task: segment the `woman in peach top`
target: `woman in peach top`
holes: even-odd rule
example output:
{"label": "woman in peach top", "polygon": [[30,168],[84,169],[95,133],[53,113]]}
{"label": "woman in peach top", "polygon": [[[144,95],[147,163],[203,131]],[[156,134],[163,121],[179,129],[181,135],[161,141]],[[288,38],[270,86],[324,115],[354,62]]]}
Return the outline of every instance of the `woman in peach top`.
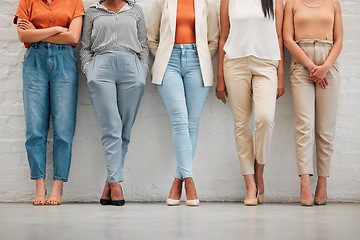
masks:
{"label": "woman in peach top", "polygon": [[[298,168],[298,173],[301,178],[301,205],[305,206],[320,205],[326,204],[327,196],[326,185],[329,174],[330,162],[333,151],[333,145],[340,84],[340,78],[336,61],[342,49],[343,37],[343,28],[340,4],[338,0],[286,0],[283,34],[285,45],[292,55],[290,74],[290,79],[292,87],[294,110],[296,153]],[[318,178],[314,202],[310,185],[310,178],[313,174],[313,159],[314,143],[316,147],[317,171]]]}
{"label": "woman in peach top", "polygon": [[[20,0],[14,20],[16,25],[20,41],[24,43],[27,50],[24,57],[23,68],[23,95],[26,129],[26,148],[30,167],[31,179],[36,180],[36,196],[33,201],[33,205],[42,205],[46,204],[55,205],[61,204],[61,198],[63,190],[63,183],[68,180],[71,158],[72,143],[76,124],[77,95],[78,85],[77,60],[74,54],[74,49],[80,36],[82,24],[82,15],[84,15],[84,8],[81,0]],[[50,196],[46,203],[46,192],[44,180],[46,176],[46,147],[50,115],[52,120],[54,136],[53,149],[53,175],[54,181]]]}

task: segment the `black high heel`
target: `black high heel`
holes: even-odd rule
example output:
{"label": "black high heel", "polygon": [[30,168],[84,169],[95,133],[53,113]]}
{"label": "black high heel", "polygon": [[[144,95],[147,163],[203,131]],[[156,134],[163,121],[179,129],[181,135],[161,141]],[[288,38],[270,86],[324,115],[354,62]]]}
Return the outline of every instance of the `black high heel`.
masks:
{"label": "black high heel", "polygon": [[[125,199],[121,200],[109,200],[111,201],[111,205],[118,206],[123,206],[125,203]],[[119,183],[122,193],[123,193],[123,191],[121,186]]]}
{"label": "black high heel", "polygon": [[[100,199],[101,206],[102,205],[111,205],[111,199]],[[111,194],[110,190],[109,193],[110,194]]]}

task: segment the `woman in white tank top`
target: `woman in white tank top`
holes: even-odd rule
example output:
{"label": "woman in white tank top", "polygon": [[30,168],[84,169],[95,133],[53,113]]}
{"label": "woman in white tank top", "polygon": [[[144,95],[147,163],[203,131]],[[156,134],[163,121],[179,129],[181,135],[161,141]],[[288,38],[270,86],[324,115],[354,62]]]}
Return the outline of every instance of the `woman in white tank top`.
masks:
{"label": "woman in white tank top", "polygon": [[[244,203],[253,206],[263,202],[264,196],[263,169],[269,153],[269,149],[274,123],[276,99],[284,94],[285,89],[283,79],[283,43],[282,36],[283,0],[221,0],[220,10],[221,34],[219,45],[218,72],[218,80],[216,90],[216,97],[225,103],[228,96],[232,111],[235,128],[235,136],[239,160],[246,184],[247,192]],[[254,101],[254,110],[255,128],[253,137],[252,130],[252,123],[249,127],[252,112]]]}

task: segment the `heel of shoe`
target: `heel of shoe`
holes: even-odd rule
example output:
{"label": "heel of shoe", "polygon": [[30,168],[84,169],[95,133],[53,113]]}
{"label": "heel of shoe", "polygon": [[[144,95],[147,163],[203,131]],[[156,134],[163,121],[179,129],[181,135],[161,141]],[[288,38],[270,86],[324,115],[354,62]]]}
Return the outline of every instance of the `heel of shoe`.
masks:
{"label": "heel of shoe", "polygon": [[258,194],[257,200],[258,202],[258,204],[262,204],[264,201],[264,193],[260,193],[262,194]]}
{"label": "heel of shoe", "polygon": [[175,206],[180,205],[180,200],[172,199],[168,198],[166,202],[168,206]]}
{"label": "heel of shoe", "polygon": [[199,206],[200,201],[198,200],[200,199],[196,199],[192,200],[186,200],[186,205],[189,206]]}

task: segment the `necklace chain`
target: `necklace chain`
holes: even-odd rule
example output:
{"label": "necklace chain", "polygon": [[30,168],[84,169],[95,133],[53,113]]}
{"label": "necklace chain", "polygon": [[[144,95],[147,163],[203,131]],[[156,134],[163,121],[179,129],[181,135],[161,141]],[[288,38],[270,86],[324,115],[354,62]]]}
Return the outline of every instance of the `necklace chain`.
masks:
{"label": "necklace chain", "polygon": [[324,2],[324,0],[318,0],[314,3],[315,2],[309,2],[309,0],[302,0],[305,4],[306,6],[311,7],[317,7],[321,6]]}

